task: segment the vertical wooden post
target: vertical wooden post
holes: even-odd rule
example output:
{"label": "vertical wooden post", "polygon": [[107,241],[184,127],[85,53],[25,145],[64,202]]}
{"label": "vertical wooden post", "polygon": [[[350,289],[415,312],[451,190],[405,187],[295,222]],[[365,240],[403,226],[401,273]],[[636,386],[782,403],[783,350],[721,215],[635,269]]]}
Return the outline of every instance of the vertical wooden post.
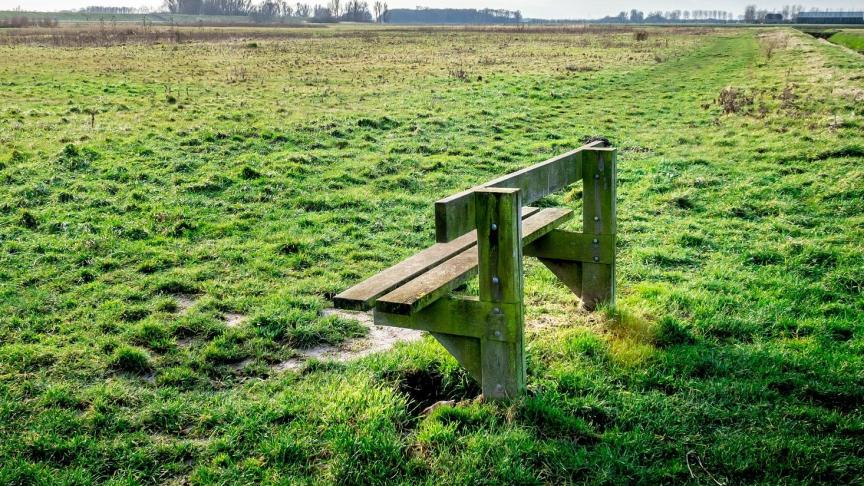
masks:
{"label": "vertical wooden post", "polygon": [[[591,148],[583,152],[583,233],[588,237],[600,235],[611,235],[613,247],[616,230],[616,150],[612,148]],[[603,264],[585,261],[582,266],[582,303],[587,309],[592,310],[602,303],[614,304],[615,292],[615,266],[614,259],[612,264]],[[593,260],[599,261],[599,239],[592,239],[594,254]]]}
{"label": "vertical wooden post", "polygon": [[521,209],[521,196],[518,189],[502,188],[485,188],[475,191],[475,216],[478,244],[480,302],[490,303],[487,318],[487,333],[480,341],[482,376],[481,384],[484,397],[491,400],[500,400],[516,397],[525,391],[524,326],[522,248]]}

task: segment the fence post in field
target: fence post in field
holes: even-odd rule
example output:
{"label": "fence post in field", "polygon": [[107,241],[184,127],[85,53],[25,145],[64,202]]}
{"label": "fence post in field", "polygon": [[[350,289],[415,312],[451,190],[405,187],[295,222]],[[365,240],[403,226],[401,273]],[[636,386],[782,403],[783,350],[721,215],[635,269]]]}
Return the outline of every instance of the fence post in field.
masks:
{"label": "fence post in field", "polygon": [[[593,148],[584,151],[582,160],[583,192],[583,235],[591,239],[592,261],[582,262],[581,277],[581,295],[584,306],[591,311],[601,303],[614,304],[615,294],[615,270],[614,253],[616,226],[616,150],[612,148]],[[603,244],[611,244],[613,258],[611,263],[598,263],[601,259],[601,248]]]}
{"label": "fence post in field", "polygon": [[485,188],[475,191],[475,216],[477,231],[479,274],[479,299],[484,309],[488,309],[485,336],[481,337],[482,392],[486,398],[494,400],[517,397],[525,388],[524,325],[522,252],[521,195],[519,189],[503,188]]}

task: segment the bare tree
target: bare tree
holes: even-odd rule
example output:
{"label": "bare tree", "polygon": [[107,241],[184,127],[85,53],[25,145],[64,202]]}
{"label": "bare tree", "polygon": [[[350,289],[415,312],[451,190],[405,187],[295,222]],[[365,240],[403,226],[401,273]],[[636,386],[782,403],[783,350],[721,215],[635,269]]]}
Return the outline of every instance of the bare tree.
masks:
{"label": "bare tree", "polygon": [[330,4],[329,8],[331,12],[334,17],[339,18],[341,10],[341,4],[340,0],[330,0]]}
{"label": "bare tree", "polygon": [[748,5],[745,9],[744,17],[744,21],[748,23],[754,23],[756,20],[756,5]]}
{"label": "bare tree", "polygon": [[383,2],[382,4],[381,0],[376,0],[373,5],[373,9],[375,20],[375,22],[380,23],[382,19],[381,19],[384,7]]}

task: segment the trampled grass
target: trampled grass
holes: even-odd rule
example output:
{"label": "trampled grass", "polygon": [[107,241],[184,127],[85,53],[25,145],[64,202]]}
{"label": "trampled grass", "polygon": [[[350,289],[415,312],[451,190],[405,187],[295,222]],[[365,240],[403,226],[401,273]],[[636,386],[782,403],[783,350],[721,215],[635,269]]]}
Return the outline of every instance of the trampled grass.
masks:
{"label": "trampled grass", "polygon": [[[645,42],[626,32],[337,29],[274,40],[72,48],[0,46],[0,478],[2,484],[431,483],[855,483],[864,480],[864,212],[863,59],[788,30],[651,30]],[[433,242],[433,200],[569,149],[599,134],[619,147],[619,307],[588,315],[542,265],[527,262],[529,397],[507,406],[471,402],[478,389],[431,338],[351,363],[313,363],[301,373],[275,371],[274,365],[315,344],[341,342],[364,332],[355,322],[320,314],[332,295]],[[727,86],[741,95],[729,114],[715,100]],[[445,397],[465,401],[420,417],[422,407]],[[578,187],[548,202],[579,208]],[[240,325],[228,326],[228,314],[248,315]]]}

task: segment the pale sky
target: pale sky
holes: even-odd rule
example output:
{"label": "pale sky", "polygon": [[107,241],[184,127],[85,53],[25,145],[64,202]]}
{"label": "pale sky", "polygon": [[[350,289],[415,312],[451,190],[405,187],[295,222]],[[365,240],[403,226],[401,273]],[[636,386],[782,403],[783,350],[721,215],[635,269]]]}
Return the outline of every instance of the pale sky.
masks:
{"label": "pale sky", "polygon": [[[419,5],[431,7],[454,8],[500,8],[512,10],[521,10],[524,17],[545,18],[596,18],[636,8],[643,11],[694,10],[698,9],[731,11],[737,15],[742,14],[745,6],[751,3],[768,10],[779,9],[786,4],[803,4],[806,9],[812,7],[824,10],[864,10],[864,0],[854,1],[842,0],[780,1],[714,0],[688,0],[675,2],[666,0],[658,0],[650,2],[642,2],[622,0],[607,0],[603,2],[589,1],[548,0],[387,0],[389,8],[413,8]],[[42,11],[71,10],[90,5],[121,6],[161,6],[163,0],[0,0],[0,10],[10,10],[19,7],[23,10]],[[300,0],[304,3],[314,4],[326,4],[327,0]],[[293,4],[298,0],[289,0]],[[261,0],[253,0],[255,4]]]}

